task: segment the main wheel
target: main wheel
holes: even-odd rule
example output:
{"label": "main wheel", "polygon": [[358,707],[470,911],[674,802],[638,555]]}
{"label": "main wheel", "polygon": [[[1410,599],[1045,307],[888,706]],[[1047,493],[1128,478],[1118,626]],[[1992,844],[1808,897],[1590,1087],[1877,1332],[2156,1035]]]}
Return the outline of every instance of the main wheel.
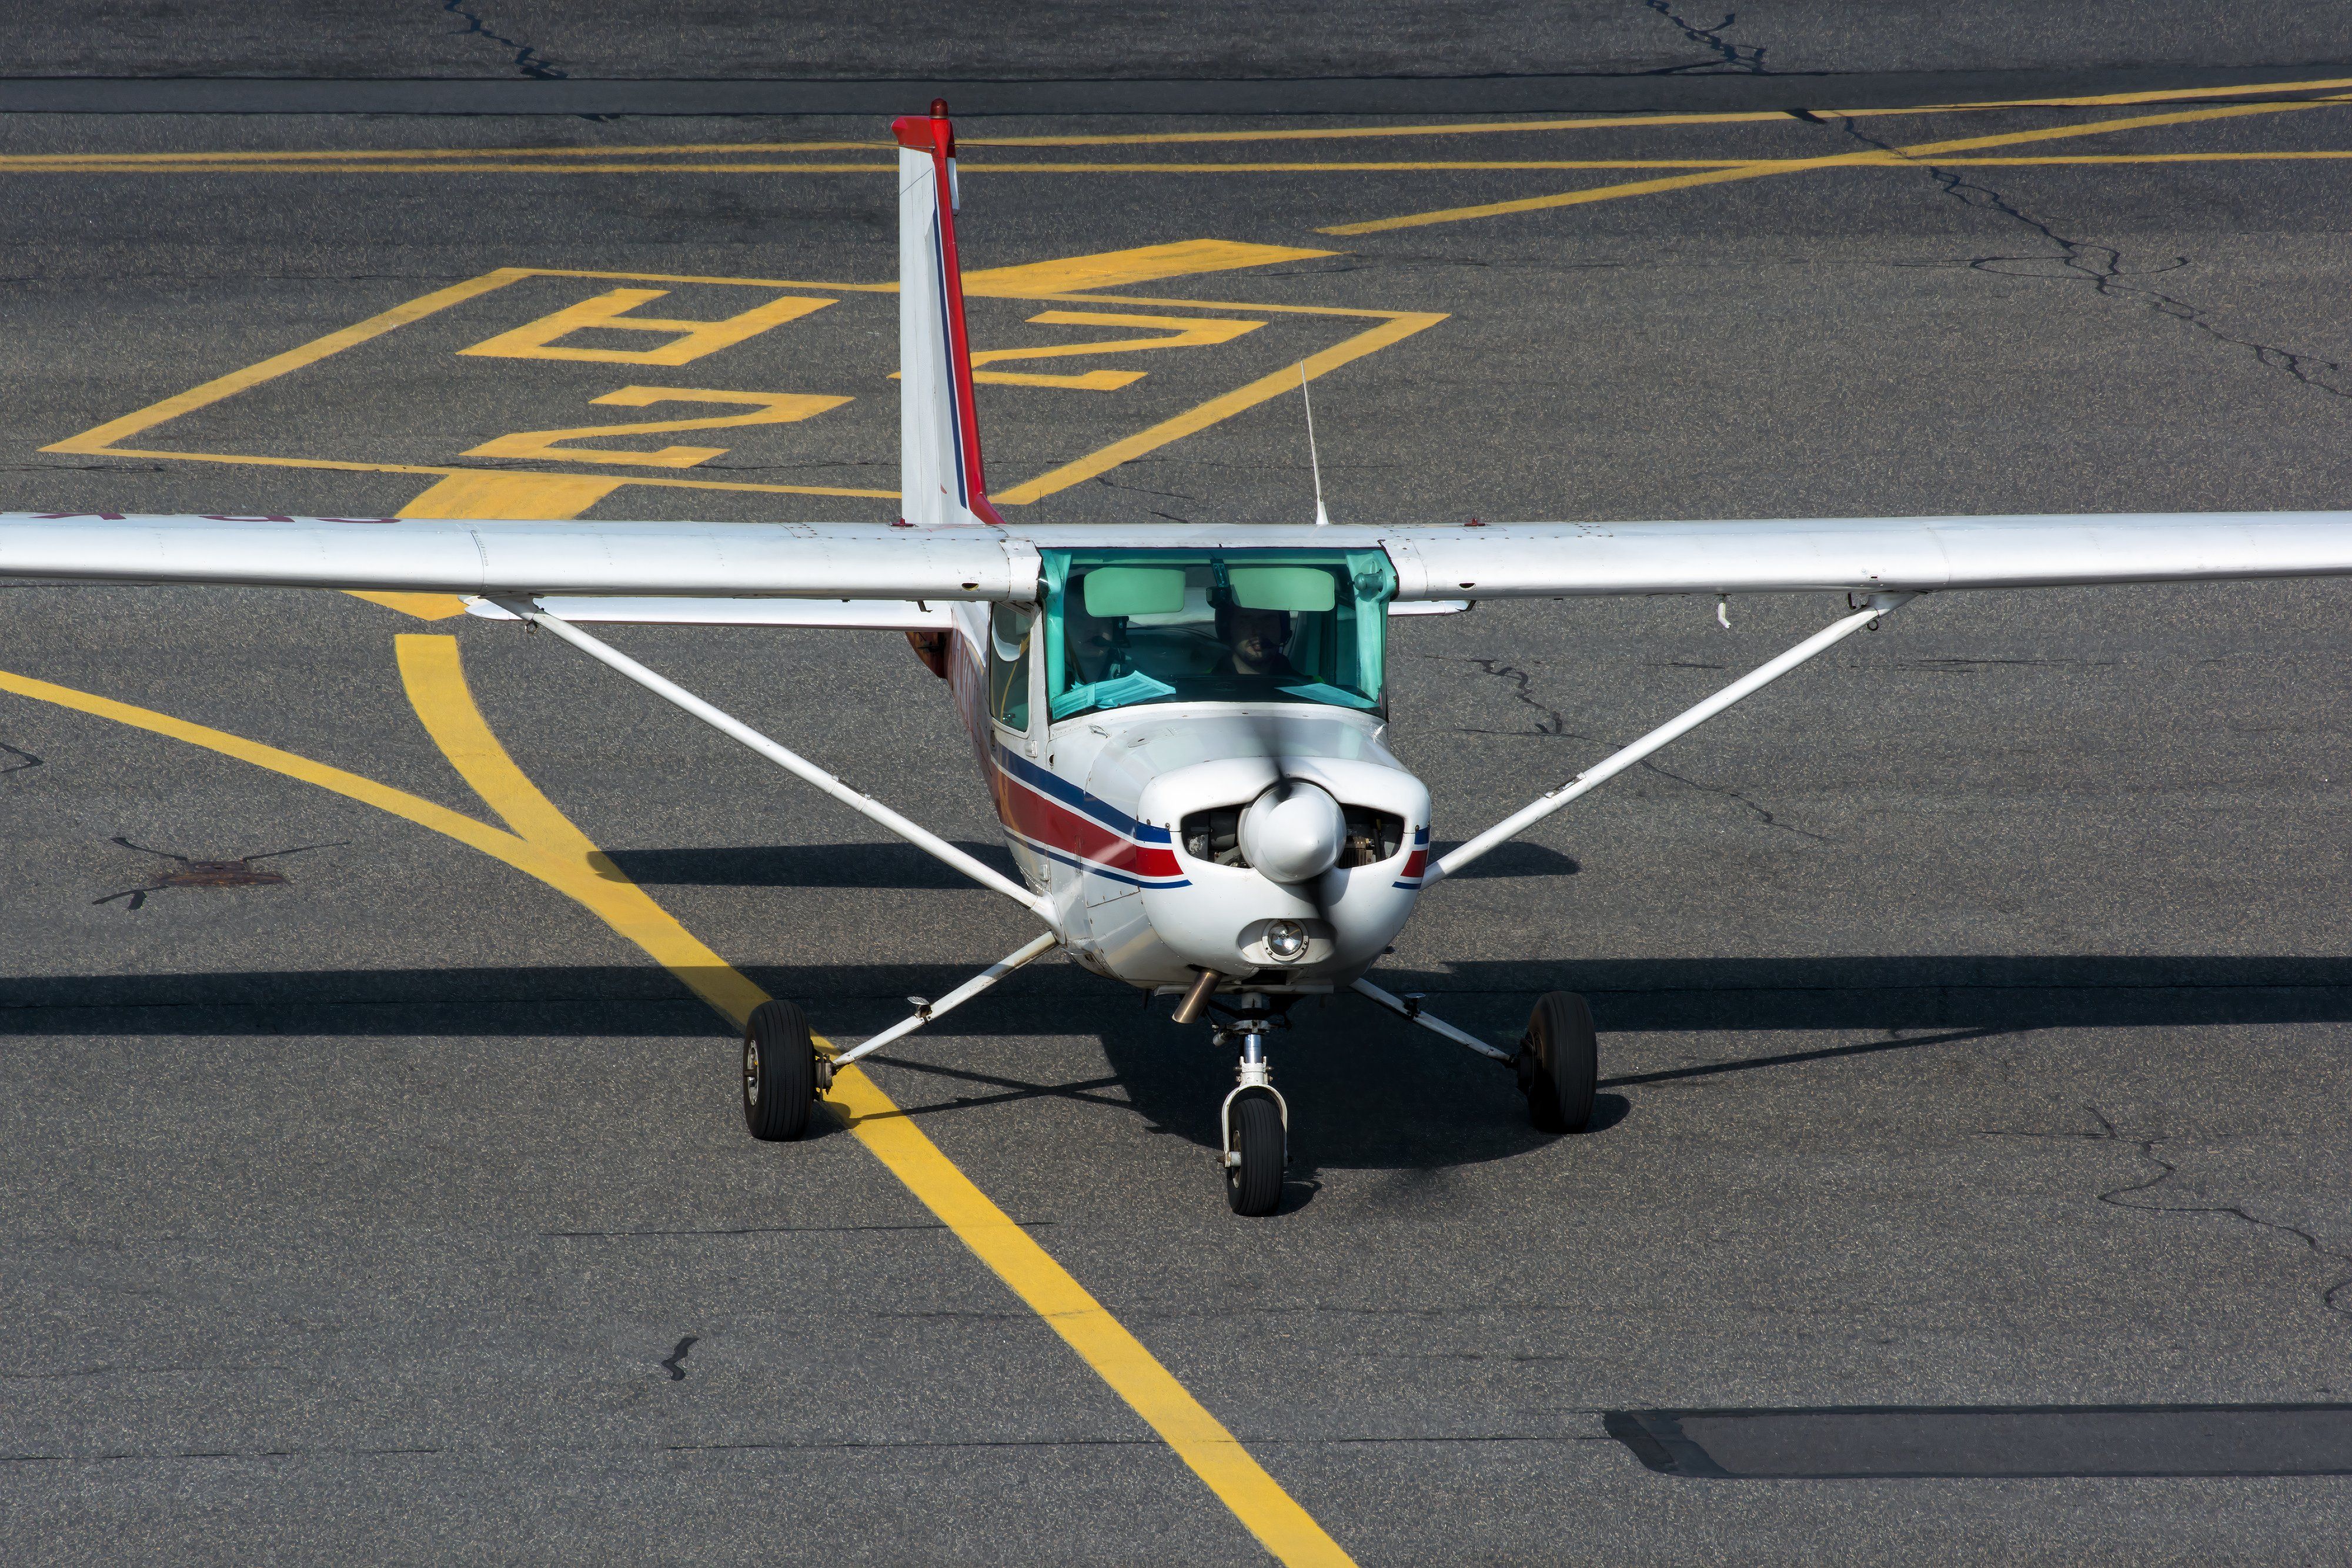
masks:
{"label": "main wheel", "polygon": [[1528,1098],[1531,1121],[1536,1129],[1549,1133],[1580,1133],[1591,1121],[1597,1081],[1597,1039],[1589,1007],[1581,995],[1553,991],[1539,998],[1530,1016],[1518,1058],[1521,1090]]}
{"label": "main wheel", "polygon": [[[1232,1141],[1226,1170],[1229,1206],[1235,1214],[1259,1218],[1275,1213],[1282,1197],[1286,1159],[1284,1127],[1280,1107],[1270,1093],[1248,1091],[1237,1098],[1231,1106]],[[1230,1156],[1238,1153],[1238,1164]]]}
{"label": "main wheel", "polygon": [[816,1097],[816,1065],[814,1040],[803,1012],[790,1001],[770,1000],[759,1005],[748,1020],[744,1035],[742,1062],[742,1102],[747,1126],[753,1136],[763,1141],[791,1141],[802,1138],[807,1128]]}

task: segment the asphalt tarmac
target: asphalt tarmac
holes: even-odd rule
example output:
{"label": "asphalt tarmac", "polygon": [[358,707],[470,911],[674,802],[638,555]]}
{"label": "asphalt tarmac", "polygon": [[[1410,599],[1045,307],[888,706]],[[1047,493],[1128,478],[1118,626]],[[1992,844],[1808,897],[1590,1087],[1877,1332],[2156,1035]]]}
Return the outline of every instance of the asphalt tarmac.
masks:
{"label": "asphalt tarmac", "polygon": [[[1210,1153],[1230,1061],[1133,996],[1049,960],[872,1064],[907,1118],[1139,1340],[1358,1563],[1765,1561],[2342,1562],[2352,1515],[2352,930],[2346,919],[2352,587],[2302,583],[1961,595],[1919,601],[1431,894],[1387,968],[1449,1020],[1507,1039],[1544,989],[1586,992],[1603,1031],[1601,1113],[1582,1136],[1536,1134],[1506,1074],[1351,999],[1304,1009],[1273,1055],[1295,1118],[1290,1191],[1274,1219],[1229,1215]],[[309,779],[26,689],[0,690],[0,1556],[11,1562],[1265,1562],[1266,1550],[1110,1387],[847,1132],[767,1146],[743,1133],[727,1022],[589,908],[457,838]],[[966,266],[1034,267],[1200,240],[1191,269],[1040,301],[1066,267],[973,304],[983,350],[1195,331],[1220,341],[1002,363],[1033,373],[1143,371],[1119,386],[989,385],[981,402],[992,477],[1028,520],[1306,521],[1313,507],[1295,396],[1197,420],[1189,412],[1313,353],[1325,487],[1342,521],[2341,507],[2352,499],[2352,159],[2346,115],[2275,98],[1280,140],[1331,120],[990,119],[965,148]],[[896,476],[891,297],[887,157],[868,121],[25,116],[0,118],[7,509],[386,515],[494,471],[510,497],[595,517],[878,519]],[[0,587],[0,671],[247,738],[494,824],[411,704],[397,638],[453,638],[478,708],[521,771],[677,924],[836,1040],[860,1039],[1024,941],[1024,919],[548,637],[322,593],[27,585]],[[1806,596],[1703,601],[1496,605],[1395,627],[1391,734],[1458,841],[1843,612]],[[989,844],[995,826],[944,693],[894,634],[615,629],[612,641],[957,841]],[[677,363],[462,352],[621,288],[640,318],[715,321],[787,296],[834,303]],[[597,437],[592,427],[778,405],[595,404],[635,387],[848,399],[791,423]],[[1894,146],[1936,152],[1826,168],[1779,163]],[[1116,441],[1175,427],[1129,462],[1088,465]],[[721,450],[665,465],[621,460],[682,441]],[[641,352],[647,335],[604,329],[566,341]]]}

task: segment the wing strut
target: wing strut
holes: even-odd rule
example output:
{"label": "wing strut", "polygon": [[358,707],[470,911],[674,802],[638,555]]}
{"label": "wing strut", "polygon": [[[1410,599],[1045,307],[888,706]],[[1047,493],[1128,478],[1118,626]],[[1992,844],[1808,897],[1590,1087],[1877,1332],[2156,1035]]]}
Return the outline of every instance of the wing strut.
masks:
{"label": "wing strut", "polygon": [[777,764],[978,883],[1015,901],[1058,931],[1051,903],[790,750],[529,600],[499,598],[492,601],[516,617],[546,629],[625,676]]}
{"label": "wing strut", "polygon": [[832,1058],[826,1065],[825,1084],[830,1086],[830,1071],[848,1064],[925,1025],[987,989],[1010,974],[1059,945],[1060,938],[1051,931],[1039,936],[933,1003],[916,997],[908,999],[917,1004],[917,1012],[851,1049]]}
{"label": "wing strut", "polygon": [[1350,988],[1383,1008],[1481,1056],[1506,1065],[1516,1064],[1517,1057],[1484,1041],[1420,1009],[1420,994],[1409,992],[1401,998],[1371,984],[1367,978],[1359,977]]}
{"label": "wing strut", "polygon": [[1918,596],[1911,592],[1871,593],[1867,607],[1843,618],[1652,731],[1429,865],[1423,880],[1423,891],[1706,721]]}

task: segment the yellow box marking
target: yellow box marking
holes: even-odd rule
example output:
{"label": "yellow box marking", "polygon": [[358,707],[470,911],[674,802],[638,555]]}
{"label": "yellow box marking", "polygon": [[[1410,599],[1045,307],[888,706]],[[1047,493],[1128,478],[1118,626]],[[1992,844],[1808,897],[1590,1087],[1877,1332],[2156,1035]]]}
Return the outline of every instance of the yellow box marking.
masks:
{"label": "yellow box marking", "polygon": [[562,520],[576,517],[627,482],[602,476],[467,470],[455,472],[402,507],[398,515],[409,518]]}
{"label": "yellow box marking", "polygon": [[[120,446],[113,444],[404,325],[524,279],[544,277],[758,287],[824,293],[896,293],[898,285],[618,272],[580,269],[508,267],[468,280],[43,448],[47,451],[185,461],[456,477],[474,471],[459,465],[419,465]],[[1165,310],[1228,311],[1352,319],[1382,324],[1307,359],[1310,378],[1445,319],[1440,314],[1322,306],[1195,300],[1072,292],[1330,256],[1337,252],[1199,239],[969,273],[966,291],[979,298],[1024,298],[1056,303],[1133,305]],[[1000,504],[1033,503],[1280,394],[1279,375],[1263,378],[996,496]],[[620,288],[600,296],[595,320],[562,311],[473,346],[476,352],[504,341],[528,358],[604,358],[612,350],[566,350],[557,344],[563,332],[625,322],[691,333],[742,323],[743,316],[714,323],[626,316],[627,308],[657,294]],[[896,500],[895,490],[639,476],[625,482],[670,487]],[[784,310],[804,301],[797,297],[760,308]]]}
{"label": "yellow box marking", "polygon": [[[1130,338],[1027,348],[1003,348],[973,352],[971,361],[975,367],[1022,360],[1080,356],[1168,348],[1213,346],[1230,342],[1264,326],[1265,322],[1224,318],[1185,319],[1129,314],[1050,310],[1027,318],[1030,324],[1158,329],[1170,335],[1150,338]],[[975,382],[1112,391],[1143,378],[1145,371],[1101,370],[1074,374],[974,371]]]}
{"label": "yellow box marking", "polygon": [[468,448],[465,455],[551,459],[562,461],[674,468],[689,467],[725,455],[730,448],[672,445],[652,450],[613,449],[562,445],[564,441],[797,423],[854,401],[848,396],[630,386],[589,400],[594,404],[641,407],[673,402],[753,405],[749,413],[706,418],[631,423],[513,433]]}
{"label": "yellow box marking", "polygon": [[[796,296],[775,299],[720,320],[693,320],[631,315],[635,307],[666,297],[667,290],[620,289],[597,296],[457,351],[463,355],[528,360],[584,361],[677,367],[835,304],[833,299]],[[672,334],[673,341],[645,350],[561,346],[559,340],[590,329]]]}
{"label": "yellow box marking", "polygon": [[[1274,398],[1297,390],[1302,382],[1299,367],[1293,366],[1271,373],[1151,427],[992,497],[1000,505],[1023,505],[1071,487]],[[1305,376],[1308,381],[1446,319],[1443,313],[1396,313],[1381,323],[1304,360]]]}
{"label": "yellow box marking", "polygon": [[967,297],[1023,298],[1102,288],[1129,287],[1218,272],[1326,257],[1339,252],[1202,239],[1095,254],[1013,267],[982,269],[963,275]]}
{"label": "yellow box marking", "polygon": [[118,442],[286,374],[435,313],[478,298],[532,274],[526,268],[500,268],[416,298],[253,365],[238,370],[45,447],[42,451],[87,455],[103,453]]}

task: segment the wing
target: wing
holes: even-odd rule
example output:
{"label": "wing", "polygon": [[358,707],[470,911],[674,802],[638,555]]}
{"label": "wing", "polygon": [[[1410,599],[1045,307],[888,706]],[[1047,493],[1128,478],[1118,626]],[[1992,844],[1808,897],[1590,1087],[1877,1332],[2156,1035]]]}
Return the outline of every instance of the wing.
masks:
{"label": "wing", "polygon": [[653,522],[459,522],[427,519],[0,514],[0,576],[496,594],[921,601],[1031,599],[1036,591],[1036,551],[989,528],[918,529],[887,525],[682,524]]}
{"label": "wing", "polygon": [[[484,596],[896,601],[1033,601],[1045,549],[1114,548],[1383,549],[1398,570],[1400,601],[1805,591],[1931,591],[2352,574],[2352,511],[1363,528],[1054,525],[1037,528],[835,524],[708,524],[0,514],[0,577],[436,591]],[[907,626],[908,620],[864,606],[795,621],[763,613],[751,623]],[[680,609],[660,619],[719,622],[725,613]]]}
{"label": "wing", "polygon": [[1400,599],[1757,592],[1811,590],[1936,591],[2352,574],[2352,512],[2318,512],[2023,516],[1509,526],[1487,528],[1392,529],[1382,538],[1400,575]]}

